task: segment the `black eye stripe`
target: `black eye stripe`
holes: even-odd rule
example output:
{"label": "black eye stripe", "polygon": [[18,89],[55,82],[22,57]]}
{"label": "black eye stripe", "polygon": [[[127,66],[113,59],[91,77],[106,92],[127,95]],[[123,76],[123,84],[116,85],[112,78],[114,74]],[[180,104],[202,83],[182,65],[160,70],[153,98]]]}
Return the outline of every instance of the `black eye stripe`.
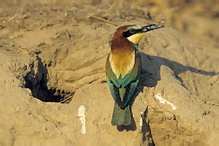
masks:
{"label": "black eye stripe", "polygon": [[[141,29],[136,29],[138,30],[133,29],[130,29],[130,30],[126,30],[128,31],[123,32],[123,36],[126,37],[128,37],[134,34],[141,32]],[[131,33],[131,31],[132,30],[135,31]]]}

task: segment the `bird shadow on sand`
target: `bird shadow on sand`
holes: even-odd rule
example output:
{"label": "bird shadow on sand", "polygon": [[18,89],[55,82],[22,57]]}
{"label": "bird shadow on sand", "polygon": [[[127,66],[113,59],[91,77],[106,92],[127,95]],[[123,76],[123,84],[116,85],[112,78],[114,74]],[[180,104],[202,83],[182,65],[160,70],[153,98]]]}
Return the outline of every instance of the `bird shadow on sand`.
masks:
{"label": "bird shadow on sand", "polygon": [[[140,52],[141,61],[142,65],[142,72],[141,74],[139,83],[134,95],[131,101],[131,105],[133,104],[136,98],[139,94],[141,92],[143,92],[144,87],[154,87],[156,86],[158,81],[161,80],[160,71],[161,66],[163,65],[168,67],[173,71],[175,76],[182,84],[185,88],[187,88],[183,85],[183,81],[178,75],[181,73],[188,71],[204,75],[209,76],[211,76],[218,75],[219,73],[214,72],[210,72],[198,69],[195,68],[190,66],[186,66],[182,64],[162,57],[156,56],[147,55],[147,54]],[[137,130],[135,121],[132,116],[132,124],[128,126],[117,126],[117,129],[120,131],[126,130],[129,131],[133,131]],[[150,129],[149,124],[148,124],[144,122],[143,125],[143,127],[145,126],[148,127],[147,130],[150,134]],[[143,129],[143,136],[146,132],[144,127]],[[146,117],[147,115],[143,116]]]}
{"label": "bird shadow on sand", "polygon": [[181,73],[188,71],[207,76],[211,76],[218,75],[219,73],[219,72],[211,72],[198,69],[195,68],[190,66],[186,66],[182,64],[162,57],[156,56],[147,55],[147,54],[140,52],[141,61],[142,65],[142,71],[140,79],[138,86],[139,92],[142,92],[144,87],[154,87],[156,86],[158,81],[161,80],[160,71],[160,69],[162,65],[166,66],[171,69],[174,73],[175,77],[182,83],[183,86],[183,81],[178,75]]}

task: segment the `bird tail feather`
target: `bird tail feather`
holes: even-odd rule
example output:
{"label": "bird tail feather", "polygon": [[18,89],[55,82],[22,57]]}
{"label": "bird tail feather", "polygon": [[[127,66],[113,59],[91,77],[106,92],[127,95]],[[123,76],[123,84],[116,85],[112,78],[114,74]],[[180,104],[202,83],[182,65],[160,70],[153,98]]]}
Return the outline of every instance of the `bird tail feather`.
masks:
{"label": "bird tail feather", "polygon": [[113,114],[111,122],[112,125],[117,125],[121,126],[122,125],[126,125],[126,126],[131,124],[131,112],[130,105],[129,105],[123,109],[121,109],[115,102],[114,107]]}

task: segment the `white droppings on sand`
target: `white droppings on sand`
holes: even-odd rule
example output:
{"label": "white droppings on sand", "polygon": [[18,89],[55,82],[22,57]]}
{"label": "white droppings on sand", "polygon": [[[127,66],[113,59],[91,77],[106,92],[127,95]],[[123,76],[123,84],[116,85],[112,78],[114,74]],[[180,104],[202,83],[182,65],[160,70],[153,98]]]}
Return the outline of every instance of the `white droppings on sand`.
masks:
{"label": "white droppings on sand", "polygon": [[85,106],[84,105],[80,105],[79,109],[78,110],[78,116],[80,117],[81,125],[82,123],[81,132],[82,134],[86,134],[86,126],[85,121],[86,123],[85,116]]}
{"label": "white droppings on sand", "polygon": [[165,104],[165,103],[171,106],[173,110],[176,110],[177,108],[175,105],[164,98],[162,97],[160,93],[158,93],[155,95],[155,99],[156,98],[161,102],[159,103]]}
{"label": "white droppings on sand", "polygon": [[143,116],[144,112],[141,112],[140,115],[140,117],[141,115],[139,124],[140,126],[140,132],[142,132],[143,122]]}

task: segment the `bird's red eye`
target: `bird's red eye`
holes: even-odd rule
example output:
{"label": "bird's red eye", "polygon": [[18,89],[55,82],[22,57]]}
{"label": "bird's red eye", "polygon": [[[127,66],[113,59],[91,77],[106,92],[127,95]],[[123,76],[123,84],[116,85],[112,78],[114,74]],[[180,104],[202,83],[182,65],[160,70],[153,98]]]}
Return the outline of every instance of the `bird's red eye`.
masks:
{"label": "bird's red eye", "polygon": [[130,33],[135,33],[135,30],[134,29],[130,29]]}

